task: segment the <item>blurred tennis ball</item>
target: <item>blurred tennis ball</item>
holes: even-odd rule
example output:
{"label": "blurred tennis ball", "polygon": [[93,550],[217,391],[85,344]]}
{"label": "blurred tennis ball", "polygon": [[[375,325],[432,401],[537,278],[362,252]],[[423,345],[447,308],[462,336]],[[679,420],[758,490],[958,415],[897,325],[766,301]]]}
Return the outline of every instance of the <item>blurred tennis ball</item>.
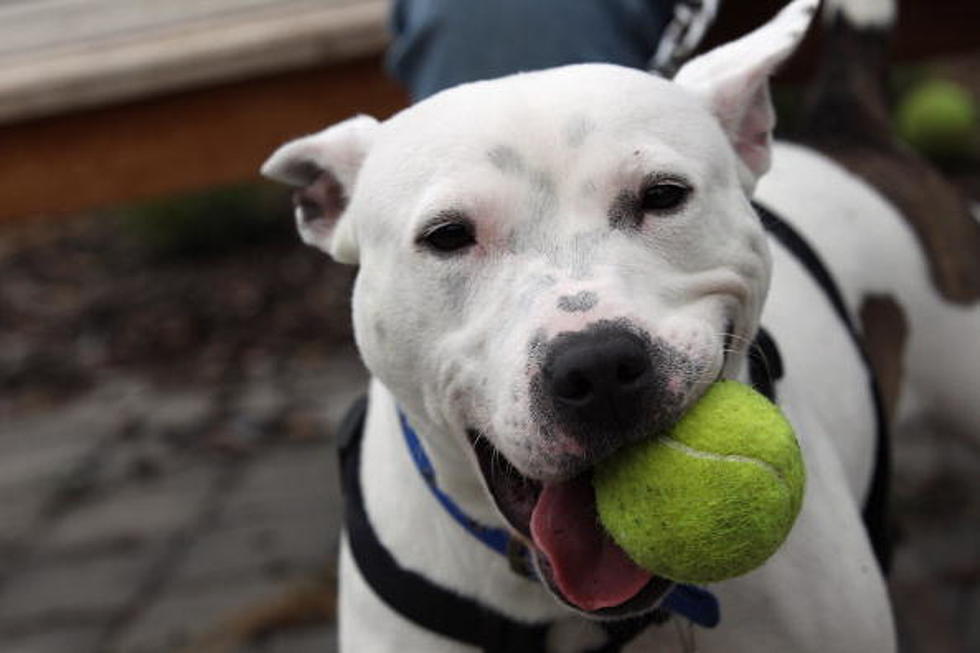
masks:
{"label": "blurred tennis ball", "polygon": [[975,101],[969,92],[958,84],[946,80],[932,79],[919,84],[906,93],[897,106],[895,118],[897,132],[909,144],[924,155],[941,158],[961,157],[970,155],[976,148],[976,129],[978,112]]}

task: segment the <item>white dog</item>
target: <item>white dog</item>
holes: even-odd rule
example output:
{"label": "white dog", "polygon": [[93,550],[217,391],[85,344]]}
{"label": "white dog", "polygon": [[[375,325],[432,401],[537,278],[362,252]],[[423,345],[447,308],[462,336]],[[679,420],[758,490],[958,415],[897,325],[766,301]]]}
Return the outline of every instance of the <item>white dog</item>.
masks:
{"label": "white dog", "polygon": [[[974,310],[955,315],[930,287],[925,261],[911,231],[879,194],[823,157],[801,147],[770,145],[774,121],[766,79],[795,49],[816,10],[817,0],[796,0],[760,30],[689,62],[672,81],[612,65],[577,65],[460,86],[432,97],[383,122],[360,116],[282,146],[263,167],[264,174],[298,187],[297,221],[304,240],[359,268],[353,299],[354,335],[373,379],[363,431],[347,448],[348,515],[341,560],[340,640],[344,651],[782,651],[887,652],[896,648],[885,584],[862,514],[873,492],[879,425],[868,367],[845,320],[871,292],[900,298],[914,328],[940,321],[944,334],[980,325]],[[621,445],[671,423],[719,376],[758,383],[760,369],[796,430],[809,472],[803,509],[784,546],[760,569],[701,591],[657,579],[626,562],[597,527],[589,483],[590,468]],[[979,366],[975,353],[939,350],[915,336],[908,361],[930,356],[949,371]],[[753,200],[792,221],[792,227],[757,209]],[[817,258],[824,258],[839,286],[825,279]],[[953,397],[969,413],[970,388]],[[752,342],[768,354],[752,359]]]}

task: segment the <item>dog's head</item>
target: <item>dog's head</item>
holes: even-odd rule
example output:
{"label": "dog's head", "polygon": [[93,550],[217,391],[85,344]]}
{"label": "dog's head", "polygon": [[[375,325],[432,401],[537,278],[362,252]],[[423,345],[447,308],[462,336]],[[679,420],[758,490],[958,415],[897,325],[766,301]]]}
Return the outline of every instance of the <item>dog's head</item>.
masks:
{"label": "dog's head", "polygon": [[764,233],[749,201],[757,178],[767,170],[773,115],[767,88],[767,77],[801,40],[816,0],[798,0],[760,30],[688,63],[671,82],[634,70],[608,65],[578,65],[461,86],[436,95],[381,123],[362,116],[282,146],[263,167],[265,174],[298,187],[296,217],[303,238],[343,262],[360,264],[353,300],[355,336],[367,367],[388,387],[428,441],[440,472],[462,461],[484,484],[501,517],[534,548],[543,574],[556,594],[584,612],[620,613],[649,607],[648,577],[622,560],[601,561],[609,552],[591,511],[590,469],[619,447],[670,425],[718,376],[734,374],[756,329],[769,278],[769,260]]}

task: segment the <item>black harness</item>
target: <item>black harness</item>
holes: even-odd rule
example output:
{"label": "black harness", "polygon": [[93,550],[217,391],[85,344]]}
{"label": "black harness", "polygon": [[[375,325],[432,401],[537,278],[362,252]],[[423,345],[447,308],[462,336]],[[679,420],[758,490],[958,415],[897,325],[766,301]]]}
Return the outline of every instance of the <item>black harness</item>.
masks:
{"label": "black harness", "polygon": [[[447,638],[476,647],[488,653],[544,652],[552,624],[520,622],[488,606],[440,586],[416,572],[403,568],[380,541],[365,510],[360,478],[361,445],[367,408],[367,397],[360,397],[350,409],[339,430],[341,477],[345,511],[345,524],[351,552],[362,576],[376,594],[393,610],[421,627]],[[876,382],[865,357],[878,423],[878,441],[874,476],[863,516],[876,556],[883,570],[887,571],[890,561],[890,542],[887,530],[887,492],[889,471],[886,426]],[[765,208],[754,205],[765,228],[800,260],[820,285],[863,356],[864,352],[859,335],[850,320],[840,291],[815,252],[795,231]],[[775,382],[783,376],[783,364],[775,343],[765,329],[761,329],[748,355],[750,377],[754,386],[771,400],[775,400]],[[671,615],[660,608],[646,614],[622,620],[597,622],[607,633],[607,642],[587,653],[616,653],[648,626],[663,624]]]}
{"label": "black harness", "polygon": [[[477,647],[489,653],[544,652],[551,623],[521,623],[490,607],[439,586],[424,576],[402,567],[380,542],[365,511],[360,481],[360,449],[367,406],[367,397],[362,397],[352,406],[341,428],[341,476],[345,502],[345,523],[351,552],[363,577],[377,595],[402,616],[424,628],[448,638]],[[614,653],[641,631],[653,623],[662,623],[667,616],[657,610],[637,618],[602,623],[610,639],[605,646],[594,649],[589,653]]]}
{"label": "black harness", "polygon": [[882,572],[886,574],[890,571],[892,554],[892,542],[888,520],[889,498],[889,485],[891,473],[890,443],[888,425],[878,384],[860,333],[850,318],[840,289],[814,249],[791,226],[765,207],[753,202],[764,228],[798,259],[820,286],[851,339],[863,362],[867,375],[877,427],[875,460],[872,480],[862,516],[873,550]]}

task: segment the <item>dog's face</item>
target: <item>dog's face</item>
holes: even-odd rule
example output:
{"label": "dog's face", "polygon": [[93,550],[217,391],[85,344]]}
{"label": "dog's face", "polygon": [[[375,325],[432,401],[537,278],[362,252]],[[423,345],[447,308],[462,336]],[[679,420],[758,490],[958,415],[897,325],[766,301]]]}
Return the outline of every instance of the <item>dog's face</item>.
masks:
{"label": "dog's face", "polygon": [[[666,425],[723,370],[726,346],[740,345],[753,333],[768,279],[768,260],[762,230],[738,179],[737,160],[717,122],[700,102],[664,81],[634,70],[589,64],[461,87],[413,107],[382,126],[357,183],[369,191],[355,194],[350,211],[365,218],[355,224],[361,267],[354,293],[354,323],[358,344],[369,368],[402,400],[445,432],[480,437],[526,477],[546,483],[575,476],[624,443]],[[589,352],[610,364],[605,368]]]}
{"label": "dog's face", "polygon": [[499,513],[535,550],[542,574],[559,597],[584,612],[621,613],[644,608],[659,592],[643,592],[651,578],[622,560],[596,562],[603,552],[592,509],[571,506],[591,502],[590,469],[619,447],[670,426],[715,378],[735,370],[756,328],[769,277],[769,260],[763,231],[748,199],[756,177],[765,169],[770,119],[752,109],[766,74],[736,109],[727,96],[717,101],[698,92],[699,68],[688,88],[636,71],[608,65],[579,65],[462,86],[436,95],[380,125],[362,117],[285,147],[266,165],[267,172],[301,187],[296,215],[306,239],[360,266],[353,297],[355,337],[367,367],[393,392],[408,414],[425,422],[434,449],[452,446],[465,451]]}

